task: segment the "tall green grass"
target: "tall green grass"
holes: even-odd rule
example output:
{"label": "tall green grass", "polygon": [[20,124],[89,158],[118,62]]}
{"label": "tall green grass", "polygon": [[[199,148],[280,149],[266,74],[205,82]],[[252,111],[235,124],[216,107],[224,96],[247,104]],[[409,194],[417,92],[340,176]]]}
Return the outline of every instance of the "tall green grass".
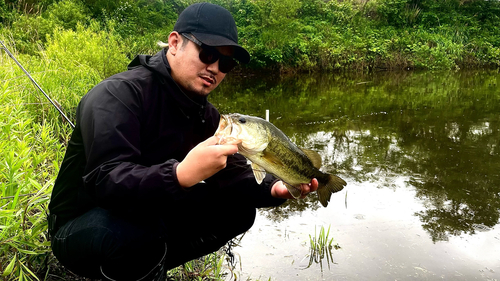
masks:
{"label": "tall green grass", "polygon": [[340,246],[334,242],[334,239],[330,237],[330,225],[326,231],[322,225],[318,233],[315,226],[315,231],[314,236],[309,235],[310,241],[310,248],[309,261],[308,268],[314,263],[319,263],[322,271],[323,267],[323,262],[325,259],[329,269],[330,267],[330,263],[334,263],[333,258],[332,250],[340,249]]}
{"label": "tall green grass", "polygon": [[63,153],[63,145],[53,133],[53,125],[49,122],[36,123],[28,105],[23,98],[20,91],[10,83],[2,79],[2,84],[0,90],[0,104],[3,113],[0,117],[1,134],[0,139],[0,258],[2,277],[6,280],[38,280],[37,274],[41,275],[44,270],[50,251],[50,243],[47,236],[46,212],[51,188],[58,170]]}

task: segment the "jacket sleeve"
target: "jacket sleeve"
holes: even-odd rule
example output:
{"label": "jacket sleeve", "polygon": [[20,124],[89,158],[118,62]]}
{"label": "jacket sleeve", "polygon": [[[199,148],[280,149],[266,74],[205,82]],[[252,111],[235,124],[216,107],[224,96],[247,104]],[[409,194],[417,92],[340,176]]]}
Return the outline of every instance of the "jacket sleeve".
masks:
{"label": "jacket sleeve", "polygon": [[172,159],[160,164],[149,166],[140,164],[141,146],[141,100],[140,90],[134,85],[126,81],[118,80],[105,80],[92,89],[82,100],[79,106],[77,123],[80,127],[83,144],[85,149],[86,163],[83,180],[85,188],[98,205],[110,209],[146,210],[161,200],[165,201],[172,200],[180,196],[184,196],[184,192],[178,184],[175,174],[176,160]]}
{"label": "jacket sleeve", "polygon": [[224,191],[229,198],[237,198],[242,203],[250,205],[257,208],[278,206],[286,202],[286,199],[275,198],[271,196],[271,189],[273,185],[278,179],[268,173],[262,183],[258,184],[253,173],[251,166],[247,164],[246,158],[239,154],[235,154],[234,156],[229,156],[226,168],[207,180],[210,184],[215,184],[220,188],[224,189]]}

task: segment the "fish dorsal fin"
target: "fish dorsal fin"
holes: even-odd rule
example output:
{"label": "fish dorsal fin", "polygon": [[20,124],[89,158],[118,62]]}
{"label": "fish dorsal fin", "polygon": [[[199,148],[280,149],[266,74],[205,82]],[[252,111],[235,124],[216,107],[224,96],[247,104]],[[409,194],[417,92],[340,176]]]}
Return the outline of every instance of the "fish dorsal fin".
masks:
{"label": "fish dorsal fin", "polygon": [[322,165],[322,160],[320,154],[315,151],[307,149],[301,149],[311,161],[314,167],[315,167],[318,169],[320,169]]}
{"label": "fish dorsal fin", "polygon": [[254,163],[250,162],[251,167],[253,171],[253,173],[258,184],[261,184],[266,175],[266,172],[263,168],[258,165]]}

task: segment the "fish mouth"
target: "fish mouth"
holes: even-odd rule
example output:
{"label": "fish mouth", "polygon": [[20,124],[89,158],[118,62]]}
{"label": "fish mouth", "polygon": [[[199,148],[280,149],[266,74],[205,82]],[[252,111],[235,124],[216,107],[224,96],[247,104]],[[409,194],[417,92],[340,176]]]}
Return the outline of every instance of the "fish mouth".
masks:
{"label": "fish mouth", "polygon": [[243,141],[239,139],[238,138],[239,129],[234,124],[230,115],[221,115],[221,118],[216,132],[217,133],[213,134],[219,138],[218,143],[219,144],[239,144]]}
{"label": "fish mouth", "polygon": [[219,137],[218,145],[219,144],[223,144],[226,142],[226,138],[230,136],[232,132],[232,124],[231,119],[227,116],[222,114],[219,123],[219,125],[214,135],[218,137]]}
{"label": "fish mouth", "polygon": [[[229,118],[225,115],[221,115],[221,116],[218,128],[215,134],[217,135],[223,133],[227,133],[227,131],[228,127],[232,127],[231,124],[231,119]],[[231,130],[230,129],[229,134],[231,133]]]}

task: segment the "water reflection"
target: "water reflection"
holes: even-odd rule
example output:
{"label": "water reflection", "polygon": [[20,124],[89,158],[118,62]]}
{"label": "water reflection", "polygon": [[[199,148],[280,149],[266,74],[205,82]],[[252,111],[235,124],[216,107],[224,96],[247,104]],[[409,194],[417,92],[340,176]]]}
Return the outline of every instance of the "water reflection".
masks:
{"label": "water reflection", "polygon": [[[478,72],[424,72],[378,73],[367,76],[321,75],[285,77],[280,80],[275,77],[235,77],[224,82],[210,100],[224,113],[237,112],[263,117],[266,108],[271,111],[271,121],[288,135],[300,146],[319,151],[323,158],[324,170],[358,182],[373,182],[380,188],[415,188],[416,199],[422,201],[425,209],[415,213],[434,242],[448,240],[450,236],[486,231],[499,223],[500,199],[500,161],[498,157],[498,146],[500,139],[500,75],[498,71],[482,71]],[[315,197],[300,201],[291,201],[285,206],[266,213],[270,220],[281,220],[305,210],[321,208]],[[394,184],[394,179],[407,176],[406,186]]]}

